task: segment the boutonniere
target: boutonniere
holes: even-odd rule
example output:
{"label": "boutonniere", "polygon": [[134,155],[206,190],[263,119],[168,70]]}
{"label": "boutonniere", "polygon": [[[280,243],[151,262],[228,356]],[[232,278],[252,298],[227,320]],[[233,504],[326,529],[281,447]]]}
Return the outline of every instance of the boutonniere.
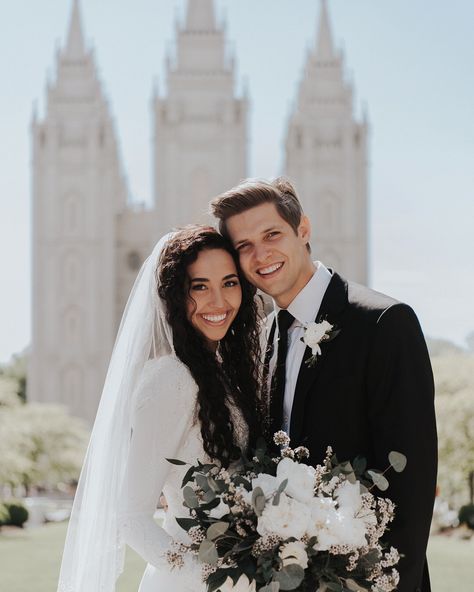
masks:
{"label": "boutonniere", "polygon": [[317,361],[317,357],[322,354],[320,343],[328,342],[335,338],[340,332],[340,330],[326,320],[323,320],[319,322],[310,322],[304,326],[304,334],[301,339],[307,347],[311,348],[312,356],[306,360],[306,364],[311,368]]}

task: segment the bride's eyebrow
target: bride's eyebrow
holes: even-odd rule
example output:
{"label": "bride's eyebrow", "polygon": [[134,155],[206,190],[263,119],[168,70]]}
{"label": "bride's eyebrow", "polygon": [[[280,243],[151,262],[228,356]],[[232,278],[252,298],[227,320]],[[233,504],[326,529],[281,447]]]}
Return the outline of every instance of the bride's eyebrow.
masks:
{"label": "bride's eyebrow", "polygon": [[238,280],[238,275],[236,273],[233,273],[229,274],[223,277],[222,279],[225,280],[233,278],[237,278]]}

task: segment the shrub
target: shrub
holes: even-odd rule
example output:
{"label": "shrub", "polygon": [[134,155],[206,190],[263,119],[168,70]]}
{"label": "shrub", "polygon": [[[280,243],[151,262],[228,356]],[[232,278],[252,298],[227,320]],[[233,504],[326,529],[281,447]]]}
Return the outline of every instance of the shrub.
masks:
{"label": "shrub", "polygon": [[24,523],[28,520],[29,514],[27,508],[20,502],[16,501],[14,502],[10,502],[5,504],[9,514],[8,523],[6,524],[23,528]]}
{"label": "shrub", "polygon": [[3,525],[7,524],[9,522],[10,516],[8,509],[5,504],[1,503],[0,504],[0,527]]}
{"label": "shrub", "polygon": [[466,524],[470,529],[474,530],[474,504],[469,504],[461,507],[459,514],[459,520],[460,524]]}

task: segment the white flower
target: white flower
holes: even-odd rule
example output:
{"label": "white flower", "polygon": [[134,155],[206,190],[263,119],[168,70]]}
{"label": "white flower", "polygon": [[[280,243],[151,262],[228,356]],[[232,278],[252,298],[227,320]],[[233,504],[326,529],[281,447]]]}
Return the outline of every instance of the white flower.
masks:
{"label": "white flower", "polygon": [[229,506],[224,502],[223,502],[221,498],[219,505],[209,511],[209,516],[216,519],[219,519],[230,512]]}
{"label": "white flower", "polygon": [[284,566],[292,564],[296,564],[300,565],[304,569],[306,569],[308,565],[308,557],[304,543],[300,541],[286,543],[281,549],[279,555],[282,560]]}
{"label": "white flower", "polygon": [[260,487],[267,498],[275,493],[281,481],[281,480],[274,476],[264,473],[260,473],[256,478],[252,479],[252,489],[253,491],[256,487]]}
{"label": "white flower", "polygon": [[361,508],[362,504],[362,500],[360,490],[360,483],[358,482],[353,484],[346,480],[336,489],[335,493],[338,503],[341,508],[351,509],[355,515]]}
{"label": "white flower", "polygon": [[315,477],[316,473],[314,468],[303,463],[298,463],[289,458],[283,458],[277,466],[277,478],[280,483],[285,479],[289,479],[284,491],[287,495],[301,502],[309,502],[314,496]]}
{"label": "white flower", "polygon": [[257,531],[262,537],[266,534],[276,534],[285,539],[292,537],[296,538],[300,538],[305,534],[308,523],[310,519],[310,506],[299,502],[282,493],[278,505],[273,505],[273,503],[267,503],[261,515],[258,519],[257,527]]}
{"label": "white flower", "polygon": [[332,324],[325,320],[318,323],[314,322],[308,323],[305,327],[304,333],[303,340],[306,345],[311,348],[313,356],[320,355],[321,353],[320,343],[327,335],[333,328]]}
{"label": "white flower", "polygon": [[338,545],[347,545],[355,547],[361,547],[366,545],[366,526],[363,519],[356,517],[354,510],[351,508],[341,508],[337,509],[335,500],[330,498],[316,497],[311,504],[311,517],[310,526],[307,532],[308,536],[317,536],[317,542],[314,547],[318,550],[328,550],[331,546]]}
{"label": "white flower", "polygon": [[256,592],[256,584],[254,579],[250,581],[248,577],[243,573],[239,578],[237,582],[234,584],[232,579],[229,576],[219,588],[220,592]]}

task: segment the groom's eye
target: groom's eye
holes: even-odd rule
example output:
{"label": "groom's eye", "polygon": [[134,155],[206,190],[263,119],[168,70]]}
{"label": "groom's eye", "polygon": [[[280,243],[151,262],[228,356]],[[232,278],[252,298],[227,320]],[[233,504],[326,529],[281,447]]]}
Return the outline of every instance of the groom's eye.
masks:
{"label": "groom's eye", "polygon": [[267,234],[267,238],[271,238],[270,239],[274,238],[280,234],[281,233],[277,231],[273,231]]}

